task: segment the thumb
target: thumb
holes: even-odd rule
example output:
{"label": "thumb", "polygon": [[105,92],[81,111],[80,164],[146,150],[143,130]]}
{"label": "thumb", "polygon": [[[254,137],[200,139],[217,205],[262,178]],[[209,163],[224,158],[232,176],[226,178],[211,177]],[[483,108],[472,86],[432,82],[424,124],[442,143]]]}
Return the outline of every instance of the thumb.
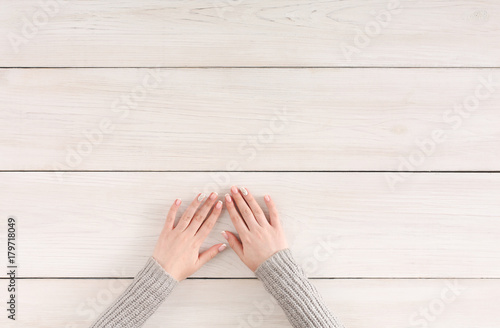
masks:
{"label": "thumb", "polygon": [[222,233],[223,235],[227,240],[230,246],[240,258],[241,260],[243,257],[243,247],[241,243],[237,237],[231,232],[227,231],[223,231]]}
{"label": "thumb", "polygon": [[212,259],[219,253],[225,250],[226,246],[225,244],[217,244],[210,247],[210,248],[199,255],[199,267],[201,267],[207,263]]}

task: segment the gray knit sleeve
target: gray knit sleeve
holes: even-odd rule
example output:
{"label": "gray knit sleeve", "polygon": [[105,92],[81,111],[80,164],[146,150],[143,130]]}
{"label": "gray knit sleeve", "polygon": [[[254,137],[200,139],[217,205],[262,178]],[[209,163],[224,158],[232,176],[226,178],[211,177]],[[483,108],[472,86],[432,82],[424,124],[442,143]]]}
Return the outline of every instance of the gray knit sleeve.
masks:
{"label": "gray knit sleeve", "polygon": [[171,292],[178,282],[166,272],[154,258],[150,257],[144,267],[136,276],[131,284],[100,316],[91,326],[91,328],[115,327],[126,328],[134,328],[141,327],[146,321],[156,310]]}
{"label": "gray knit sleeve", "polygon": [[298,328],[342,328],[343,326],[333,315],[330,311],[315,287],[311,284],[302,268],[295,262],[289,249],[285,249],[276,253],[259,266],[255,273],[258,278],[262,281],[266,289],[278,302],[284,311],[293,327]]}

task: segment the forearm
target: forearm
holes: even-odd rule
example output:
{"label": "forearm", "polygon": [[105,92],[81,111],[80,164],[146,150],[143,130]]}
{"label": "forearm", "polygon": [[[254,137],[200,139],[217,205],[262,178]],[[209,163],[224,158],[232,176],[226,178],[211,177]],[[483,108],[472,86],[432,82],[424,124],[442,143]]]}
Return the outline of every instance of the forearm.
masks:
{"label": "forearm", "polygon": [[275,254],[265,261],[255,272],[257,276],[263,283],[266,289],[278,302],[284,311],[293,327],[298,328],[341,328],[343,327],[330,311],[315,287],[310,282],[302,269],[294,260],[289,249],[285,249]]}
{"label": "forearm", "polygon": [[141,327],[146,321],[156,310],[167,297],[176,285],[177,281],[172,277],[157,263],[153,257],[150,257],[144,267],[136,276],[131,284],[120,296],[114,303],[109,306],[91,326],[91,328],[108,328],[112,327],[129,328],[134,328]]}

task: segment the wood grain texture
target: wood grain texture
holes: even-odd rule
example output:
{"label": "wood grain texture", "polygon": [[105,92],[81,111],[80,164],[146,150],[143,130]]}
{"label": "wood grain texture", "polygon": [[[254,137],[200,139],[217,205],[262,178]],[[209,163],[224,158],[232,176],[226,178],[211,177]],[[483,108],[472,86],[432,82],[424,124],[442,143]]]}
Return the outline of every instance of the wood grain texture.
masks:
{"label": "wood grain texture", "polygon": [[[428,325],[437,328],[467,328],[474,327],[491,328],[500,326],[497,301],[500,290],[500,280],[358,280],[316,280],[312,282],[322,291],[326,302],[346,327],[355,328],[390,327],[422,327],[422,309],[426,309],[433,320],[427,320]],[[187,280],[177,287],[166,301],[146,324],[144,328],[187,327],[291,327],[279,306],[274,305],[258,280]],[[19,295],[20,311],[17,325],[10,323],[3,315],[0,319],[1,327],[46,328],[50,327],[73,328],[88,327],[95,317],[129,284],[131,280],[23,280]],[[443,301],[442,294],[447,300]]]}
{"label": "wood grain texture", "polygon": [[61,1],[61,5],[43,6],[36,0],[23,0],[4,4],[0,16],[0,44],[0,67],[60,67],[75,66],[84,67],[205,66],[404,66],[459,67],[463,66],[488,67],[500,65],[500,6],[499,2],[475,0],[368,1],[362,0],[313,2],[301,0],[292,2],[285,0],[274,1],[252,0],[231,1],[221,0],[172,1],[150,0],[141,1],[125,0],[111,2],[95,1]]}
{"label": "wood grain texture", "polygon": [[[421,277],[500,278],[500,251],[497,245],[500,232],[500,208],[498,204],[500,185],[500,174],[443,174],[418,173],[412,176],[394,192],[388,186],[383,173],[243,173],[227,177],[220,173],[87,173],[66,173],[61,183],[54,173],[0,173],[0,217],[14,216],[18,219],[20,276],[25,277],[132,277],[139,266],[152,252],[168,209],[175,198],[181,197],[186,205],[200,190],[214,190],[223,195],[232,183],[247,186],[260,200],[265,193],[271,194],[277,203],[293,253],[311,277],[359,277],[384,278]],[[196,277],[254,277],[239,260],[231,249],[197,272]],[[225,211],[207,241],[206,246],[225,241],[219,232],[223,230],[235,231]],[[6,224],[0,226],[0,235],[5,235]],[[214,177],[227,180],[218,185]],[[0,265],[7,265],[2,256]]]}
{"label": "wood grain texture", "polygon": [[[292,251],[314,283],[336,315],[350,328],[386,327],[491,328],[500,326],[497,301],[500,290],[500,196],[500,173],[458,173],[462,171],[500,171],[500,131],[498,127],[500,96],[500,2],[476,0],[298,1],[230,0],[58,1],[20,0],[2,4],[0,19],[0,218],[15,217],[17,221],[18,316],[15,323],[0,315],[0,326],[10,328],[86,327],[130,283],[132,278],[151,254],[171,202],[179,196],[187,203],[198,191],[225,193],[231,184],[245,185],[260,198],[269,192],[277,202]],[[229,248],[181,285],[144,327],[290,327],[283,313],[271,300],[254,276]],[[204,247],[224,241],[219,232],[234,229],[225,211]],[[6,235],[7,224],[1,223],[0,240]],[[444,141],[435,142],[438,133],[446,134]],[[422,312],[428,310],[432,318],[425,321]],[[427,173],[423,171],[456,171],[457,173]],[[0,266],[6,268],[6,257],[1,256]]]}
{"label": "wood grain texture", "polygon": [[[23,70],[0,70],[0,125],[0,169],[5,170],[250,170],[306,170],[463,171],[500,170],[500,153],[492,150],[500,148],[500,131],[498,127],[498,107],[500,103],[500,71],[496,69],[233,69],[27,69]],[[435,141],[434,133],[443,131],[445,137]]]}

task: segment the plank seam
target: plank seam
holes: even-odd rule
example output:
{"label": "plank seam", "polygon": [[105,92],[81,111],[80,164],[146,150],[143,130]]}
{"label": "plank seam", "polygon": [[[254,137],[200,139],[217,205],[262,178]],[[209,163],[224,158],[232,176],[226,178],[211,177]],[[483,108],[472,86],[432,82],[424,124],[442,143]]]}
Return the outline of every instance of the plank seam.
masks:
{"label": "plank seam", "polygon": [[240,173],[398,173],[402,172],[409,173],[423,173],[421,174],[430,173],[500,173],[500,171],[493,171],[489,170],[477,171],[466,170],[460,171],[448,170],[438,171],[440,170],[420,171],[409,171],[387,170],[237,170],[233,171],[223,170],[63,170],[59,171],[45,170],[0,170],[0,173],[54,173],[58,172],[71,173],[210,173],[217,172]]}
{"label": "plank seam", "polygon": [[[451,279],[470,280],[500,280],[500,277],[309,277],[310,280],[447,280]],[[55,280],[100,280],[119,279],[130,280],[135,278],[133,277],[16,277],[16,279],[23,280],[48,280],[46,279]],[[185,280],[258,280],[257,278],[245,277],[190,277]],[[1,277],[0,280],[6,280],[11,278],[5,277]]]}
{"label": "plank seam", "polygon": [[16,67],[0,66],[0,69],[499,69],[500,66],[423,66],[348,66],[122,66],[124,67],[116,66],[97,66],[93,67],[91,66],[87,67],[83,66],[62,66],[58,67],[42,66],[36,66]]}

